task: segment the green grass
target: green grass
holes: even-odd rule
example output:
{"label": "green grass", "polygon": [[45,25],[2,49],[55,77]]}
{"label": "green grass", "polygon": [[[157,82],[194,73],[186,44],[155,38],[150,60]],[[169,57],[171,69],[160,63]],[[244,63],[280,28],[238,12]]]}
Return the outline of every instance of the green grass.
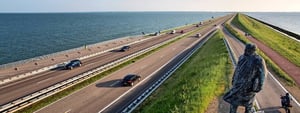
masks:
{"label": "green grass", "polygon": [[280,54],[299,67],[300,67],[300,57],[299,59],[300,53],[300,43],[278,32],[255,20],[250,18],[247,16],[239,13],[233,20],[232,23],[233,24],[245,31],[249,33],[260,41],[264,43]]}
{"label": "green grass", "polygon": [[70,94],[87,86],[108,75],[128,65],[133,63],[138,60],[143,58],[161,49],[162,48],[167,46],[181,39],[189,36],[194,33],[199,31],[199,30],[203,28],[198,28],[177,38],[177,39],[172,41],[157,48],[139,56],[138,56],[135,58],[110,69],[95,76],[84,81],[64,90],[46,98],[33,104],[22,109],[16,112],[17,113],[32,113],[37,110],[42,108],[60,99]]}
{"label": "green grass", "polygon": [[[287,74],[272,61],[269,57],[265,55],[262,51],[258,50],[258,52],[257,53],[264,58],[265,61],[267,66],[279,77],[283,80],[286,81],[287,84],[291,86],[295,85],[295,81]],[[225,25],[226,29],[233,35],[238,39],[245,44],[247,43],[251,43],[252,42],[248,40],[244,35],[245,34],[240,34],[239,32],[235,31],[233,27],[231,26],[229,22],[228,21]],[[239,21],[237,20],[233,20],[232,23],[238,23],[235,21]],[[242,26],[237,26],[240,27]]]}
{"label": "green grass", "polygon": [[221,96],[227,87],[228,89],[229,79],[231,77],[227,77],[232,73],[232,65],[230,61],[226,47],[221,37],[223,37],[221,33],[218,32],[210,39],[186,62],[167,80],[138,108],[133,112],[150,113],[204,113],[207,108],[212,100],[217,96]]}

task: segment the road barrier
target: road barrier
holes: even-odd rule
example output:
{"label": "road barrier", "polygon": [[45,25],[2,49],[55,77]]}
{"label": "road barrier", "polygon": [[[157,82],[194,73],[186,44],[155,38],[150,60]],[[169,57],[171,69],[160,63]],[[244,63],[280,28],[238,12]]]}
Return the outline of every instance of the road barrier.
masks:
{"label": "road barrier", "polygon": [[[274,76],[275,75],[272,75],[269,71],[267,72],[271,77],[284,91],[284,92],[288,93],[288,92],[283,86]],[[224,41],[226,45],[231,56],[235,55],[234,54],[234,52],[233,52],[231,47],[230,44],[229,45],[227,39],[224,38]],[[291,93],[290,96],[297,106],[300,107],[300,105],[298,101],[294,98],[294,95],[293,97]],[[257,100],[255,98],[255,103],[258,108],[259,110],[260,108],[260,107]],[[235,58],[235,60],[233,60],[234,58],[235,57],[231,58],[232,59],[234,63],[234,67],[235,67],[237,63]],[[264,111],[263,111],[259,111],[257,112],[264,113]]]}
{"label": "road barrier", "polygon": [[[103,66],[73,77],[64,81],[58,83],[52,86],[50,86],[46,88],[33,93],[10,102],[0,106],[0,112],[3,113],[13,112],[19,110],[32,104],[38,101],[55,94],[76,84],[95,76],[98,74],[103,72],[116,66],[134,58],[150,51],[161,46],[173,41],[181,37],[182,35],[176,37],[163,42],[155,45],[146,49],[140,51],[117,60]],[[95,56],[95,55],[99,55],[101,52],[94,54],[79,58],[79,59],[83,59]],[[141,40],[131,43],[132,44],[136,43],[150,39],[151,38],[147,38],[142,40]],[[113,48],[105,51],[109,51],[115,49],[117,48]]]}
{"label": "road barrier", "polygon": [[[53,65],[52,66],[44,67],[40,69],[36,70],[26,73],[14,76],[13,77],[2,80],[0,80],[0,85],[15,81],[20,79],[34,75],[40,73],[53,69],[60,67],[65,64],[69,62],[69,61],[65,62],[64,62]],[[154,36],[154,37],[145,38],[131,43],[122,45],[114,48],[109,49],[99,52],[92,54],[77,58],[77,59],[81,60],[96,56],[104,53],[113,50],[120,48],[123,46],[128,45],[130,45],[144,41],[149,40],[149,39],[157,37],[158,36]]]}
{"label": "road barrier", "polygon": [[[216,29],[213,29],[210,31],[202,37],[207,37],[203,39],[203,43],[201,43],[197,44],[193,50],[192,50],[182,59],[166,73],[157,81],[149,88],[137,98],[122,111],[122,113],[129,113],[131,112],[139,105],[148,97],[166,80],[167,79],[187,60],[203,45],[209,38],[212,35],[216,32]],[[177,57],[177,56],[170,60],[171,61]]]}

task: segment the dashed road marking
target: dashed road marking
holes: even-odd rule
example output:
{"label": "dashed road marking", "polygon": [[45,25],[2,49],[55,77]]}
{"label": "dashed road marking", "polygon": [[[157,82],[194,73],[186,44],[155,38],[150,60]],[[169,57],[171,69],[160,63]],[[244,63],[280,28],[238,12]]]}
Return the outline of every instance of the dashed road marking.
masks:
{"label": "dashed road marking", "polygon": [[63,113],[70,113],[71,111],[71,109],[70,109],[65,112]]}

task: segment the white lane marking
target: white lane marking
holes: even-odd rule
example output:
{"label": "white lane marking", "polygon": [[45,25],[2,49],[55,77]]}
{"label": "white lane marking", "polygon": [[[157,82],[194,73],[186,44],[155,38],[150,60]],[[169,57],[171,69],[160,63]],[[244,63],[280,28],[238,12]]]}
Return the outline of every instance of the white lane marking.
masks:
{"label": "white lane marking", "polygon": [[140,85],[139,84],[143,83],[144,81],[148,79],[155,74],[164,67],[176,58],[181,54],[184,53],[182,52],[186,50],[185,49],[178,54],[163,65],[148,76],[137,84],[135,85],[130,89],[121,95],[116,99],[109,104],[97,113],[101,113],[113,104],[119,100],[127,94],[136,87]]}
{"label": "white lane marking", "polygon": [[109,86],[111,87],[121,82],[119,81],[117,81],[112,84]]}
{"label": "white lane marking", "polygon": [[[152,73],[144,79],[130,89],[121,95],[116,99],[109,104],[101,110],[97,113],[101,113],[113,104],[119,100],[128,93],[140,84],[144,82],[144,81],[148,79],[159,71],[164,67],[167,65],[180,55],[189,48],[193,46],[191,45],[190,47],[186,48],[181,51],[180,52],[180,53],[175,56],[167,62]],[[171,48],[174,50],[177,48]],[[196,43],[198,42],[193,42]]]}
{"label": "white lane marking", "polygon": [[65,112],[63,113],[68,113],[72,110],[70,109]]}
{"label": "white lane marking", "polygon": [[[275,75],[273,75],[269,72],[268,71],[269,76],[270,74],[272,78],[285,92],[288,92],[282,85],[274,76]],[[300,105],[298,101],[290,94],[290,96],[295,103],[296,103],[299,108],[300,106]]]}
{"label": "white lane marking", "polygon": [[39,84],[40,84],[48,81],[52,79],[52,77],[38,82],[36,83]]}

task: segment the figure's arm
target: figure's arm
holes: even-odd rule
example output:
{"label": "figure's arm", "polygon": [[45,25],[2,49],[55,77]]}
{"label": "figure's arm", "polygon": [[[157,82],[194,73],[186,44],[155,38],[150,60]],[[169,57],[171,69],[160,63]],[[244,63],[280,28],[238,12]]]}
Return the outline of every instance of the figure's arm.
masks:
{"label": "figure's arm", "polygon": [[234,71],[232,78],[232,84],[233,86],[236,80],[237,80],[236,75],[237,72],[235,71],[239,70],[236,68],[239,68],[238,65],[243,57],[243,56],[242,54],[239,58],[235,68]]}
{"label": "figure's arm", "polygon": [[262,89],[263,84],[265,79],[266,73],[267,75],[267,70],[265,62],[263,59],[258,60],[260,61],[259,64],[259,73],[258,71],[259,77],[258,75],[259,79],[258,77],[259,81],[259,85],[258,83],[260,89]]}

